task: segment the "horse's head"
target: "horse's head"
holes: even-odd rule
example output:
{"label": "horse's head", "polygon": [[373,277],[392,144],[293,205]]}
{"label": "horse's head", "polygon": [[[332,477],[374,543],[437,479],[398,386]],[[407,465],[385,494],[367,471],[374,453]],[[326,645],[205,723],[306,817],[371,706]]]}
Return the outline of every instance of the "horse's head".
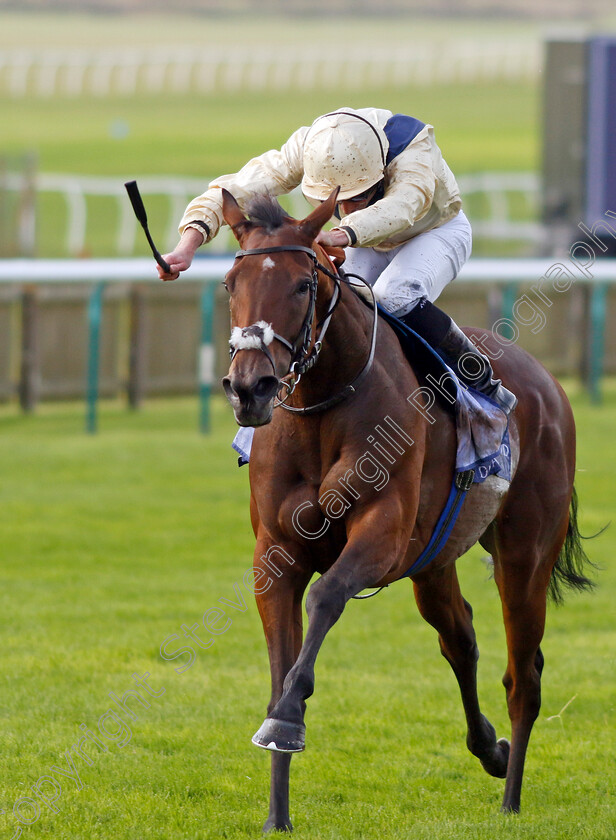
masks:
{"label": "horse's head", "polygon": [[305,356],[314,338],[314,320],[317,282],[317,263],[313,248],[314,239],[333,214],[338,190],[334,191],[328,199],[302,221],[289,218],[278,203],[270,197],[257,197],[248,204],[246,217],[231,194],[223,189],[223,217],[233,231],[241,247],[233,267],[227,275],[225,283],[230,295],[232,362],[222,385],[240,426],[260,426],[270,422],[276,395],[281,387],[281,381],[290,371],[293,364]]}

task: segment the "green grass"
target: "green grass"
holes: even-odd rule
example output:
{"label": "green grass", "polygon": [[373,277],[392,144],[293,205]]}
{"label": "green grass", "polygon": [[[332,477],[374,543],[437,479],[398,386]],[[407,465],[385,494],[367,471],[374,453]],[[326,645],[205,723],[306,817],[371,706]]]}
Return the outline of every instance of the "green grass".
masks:
{"label": "green grass", "polygon": [[[213,434],[199,436],[195,400],[150,401],[140,413],[128,413],[119,403],[103,403],[99,435],[84,435],[82,405],[44,405],[35,416],[21,417],[14,406],[0,408],[1,657],[0,762],[0,836],[12,837],[17,824],[10,810],[52,766],[67,766],[63,754],[81,736],[81,722],[92,729],[111,706],[108,691],[121,695],[132,685],[131,674],[149,672],[152,687],[166,690],[131,722],[132,738],[123,748],[111,744],[104,755],[91,746],[92,766],[75,759],[84,789],[63,776],[58,814],[45,807],[23,837],[94,838],[257,838],[267,810],[268,756],[250,745],[250,737],[262,721],[269,690],[267,655],[256,608],[246,593],[246,612],[228,610],[234,624],[181,676],[159,656],[160,643],[184,624],[193,624],[222,597],[235,600],[234,587],[251,563],[253,543],[248,517],[248,475],[237,467],[229,442],[235,430],[230,411],[219,398],[213,402]],[[586,546],[592,558],[604,566],[594,595],[569,596],[564,608],[550,608],[544,647],[543,706],[529,750],[521,816],[498,815],[503,783],[487,776],[465,748],[463,715],[453,676],[439,654],[434,632],[419,617],[408,585],[401,581],[371,601],[351,604],[327,639],[317,663],[317,688],[307,707],[307,752],[293,760],[291,801],[297,840],[371,838],[514,839],[578,837],[599,840],[614,838],[615,729],[614,535],[612,529]],[[600,409],[571,387],[579,432],[578,477],[582,532],[592,533],[612,518],[616,456],[612,435],[616,417],[616,388],[610,384]],[[509,730],[501,679],[506,655],[498,597],[476,548],[459,562],[464,594],[473,605],[480,648],[480,691],[484,709],[502,737]]]}
{"label": "green grass", "polygon": [[[173,12],[166,15],[160,13],[120,14],[30,13],[0,11],[0,19],[7,46],[14,48],[68,48],[142,47],[163,49],[170,53],[178,44],[203,47],[252,45],[317,47],[338,50],[354,45],[412,45],[425,39],[441,41],[456,38],[476,40],[491,38],[528,41],[542,39],[546,22],[537,20],[491,20],[484,18],[450,19],[439,16],[432,19],[414,14],[394,18],[356,15],[330,16],[325,23],[320,17],[285,17],[265,14],[255,3],[255,11],[251,14],[220,16],[204,14],[192,15]],[[571,31],[579,30],[579,25],[573,22]],[[609,25],[607,17],[602,23]]]}
{"label": "green grass", "polygon": [[[294,92],[200,96],[196,95],[101,99],[0,100],[5,122],[0,150],[16,157],[25,150],[35,151],[40,171],[116,177],[118,184],[142,175],[167,174],[202,178],[204,191],[210,178],[219,174],[237,171],[249,158],[271,148],[278,148],[301,124],[308,124],[319,114],[344,105],[362,107],[376,104],[396,112],[410,112],[436,127],[438,142],[450,166],[458,174],[479,171],[532,171],[538,167],[538,92],[527,84],[487,85],[453,85],[403,90],[387,89],[341,95],[331,92],[308,92],[299,97]],[[117,202],[112,199],[89,199],[85,256],[107,256],[114,253],[119,218]],[[38,256],[65,256],[66,204],[61,196],[43,194],[39,201],[37,240]],[[168,206],[163,200],[149,198],[148,213],[154,238],[160,242],[166,231]],[[122,139],[112,138],[115,123],[126,124],[129,133]],[[144,237],[138,236],[136,253],[148,253]]]}
{"label": "green grass", "polygon": [[[41,170],[126,176],[138,173],[213,176],[237,169],[250,156],[280,145],[295,128],[313,120],[318,114],[342,105],[382,107],[413,114],[437,127],[439,139],[452,165],[460,171],[531,168],[536,164],[537,91],[532,85],[502,83],[495,85],[441,85],[349,91],[315,90],[213,95],[143,95],[127,98],[70,97],[2,99],[3,128],[0,151],[16,152],[31,149],[39,153]],[[30,15],[0,13],[0,24],[7,43],[13,48],[53,47],[111,49],[130,46],[161,50],[161,57],[172,57],[176,45],[202,46],[206,54],[210,44],[232,50],[243,44],[266,46],[275,53],[279,46],[318,44],[320,50],[368,49],[376,43],[408,47],[426,41],[444,46],[459,39],[540,42],[542,35],[541,23],[402,19],[395,21],[330,19],[326,26],[317,21],[242,19],[215,20],[201,17]],[[125,139],[112,139],[113,122],[120,120],[129,128]]]}
{"label": "green grass", "polygon": [[[298,126],[308,124],[321,113],[340,106],[365,107],[372,105],[411,113],[435,125],[441,149],[457,172],[532,169],[537,165],[537,93],[530,84],[449,85],[402,90],[386,89],[346,93],[310,91],[298,96],[296,92],[222,94],[205,96],[194,95],[95,99],[90,98],[41,100],[33,98],[1,101],[6,121],[2,139],[2,150],[13,153],[29,148],[37,152],[41,171],[125,177],[142,174],[169,174],[210,177],[238,169],[248,158],[271,148],[278,148]],[[114,121],[123,121],[129,130],[122,140],[111,137]]]}
{"label": "green grass", "polygon": [[[209,178],[239,169],[250,157],[281,145],[298,126],[310,123],[317,115],[347,104],[354,107],[375,106],[412,114],[435,125],[437,139],[450,166],[458,174],[487,170],[528,171],[538,168],[540,142],[539,88],[529,83],[489,83],[398,87],[353,91],[322,90],[200,95],[196,94],[98,98],[93,96],[13,99],[0,96],[3,119],[0,155],[36,154],[40,171],[116,177],[118,182],[145,175],[164,174],[200,177],[205,190]],[[162,54],[172,54],[174,44],[233,46],[248,42],[271,46],[315,43],[333,50],[383,43],[411,45],[428,39],[444,46],[458,38],[539,40],[542,28],[535,23],[503,24],[483,21],[467,22],[401,20],[395,26],[383,21],[329,21],[326,27],[314,21],[244,21],[149,17],[127,18],[0,14],[0,27],[8,44],[24,48],[41,46],[113,48],[130,45],[161,49]],[[90,199],[85,257],[113,255],[119,218],[116,202]],[[66,206],[60,197],[43,196],[40,201],[37,238],[38,256],[65,256]],[[167,223],[167,206],[161,201],[149,199],[148,208],[153,235],[160,241]],[[138,237],[137,253],[147,254],[145,239]]]}

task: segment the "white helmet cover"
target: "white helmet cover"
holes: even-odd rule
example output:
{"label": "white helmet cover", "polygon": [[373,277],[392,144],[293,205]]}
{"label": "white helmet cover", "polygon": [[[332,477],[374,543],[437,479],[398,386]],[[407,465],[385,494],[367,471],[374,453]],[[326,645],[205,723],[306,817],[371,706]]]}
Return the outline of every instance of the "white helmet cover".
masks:
{"label": "white helmet cover", "polygon": [[317,203],[326,199],[335,187],[341,187],[338,200],[342,201],[358,195],[377,183],[384,177],[388,141],[383,129],[350,109],[343,109],[318,118],[311,126],[304,142],[303,158],[304,174],[301,186],[302,192],[311,203]]}

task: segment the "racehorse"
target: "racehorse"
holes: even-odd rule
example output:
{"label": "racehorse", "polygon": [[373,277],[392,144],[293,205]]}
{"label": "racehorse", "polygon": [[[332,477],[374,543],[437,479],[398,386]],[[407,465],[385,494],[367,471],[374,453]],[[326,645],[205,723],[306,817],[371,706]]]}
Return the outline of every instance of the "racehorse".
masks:
{"label": "racehorse", "polygon": [[[271,671],[271,697],[264,723],[252,740],[272,752],[270,810],[263,830],[292,830],[288,800],[291,753],[304,749],[304,705],[313,692],[315,659],[326,635],[351,599],[366,588],[386,586],[404,576],[430,539],[451,487],[456,441],[452,416],[443,400],[434,400],[406,359],[391,327],[380,320],[375,339],[374,312],[338,277],[326,252],[314,239],[334,212],[337,192],[301,221],[291,219],[272,197],[257,197],[242,211],[230,193],[224,191],[223,215],[242,248],[224,282],[230,295],[232,363],[223,384],[239,425],[256,427],[250,460],[251,518],[255,536],[254,591],[267,642]],[[548,592],[561,601],[563,584],[584,590],[593,584],[582,572],[587,559],[579,543],[574,486],[575,428],[571,407],[559,383],[534,359],[514,343],[504,348],[488,330],[467,330],[491,357],[496,373],[519,400],[509,424],[513,476],[510,483],[495,475],[471,487],[451,535],[435,560],[411,577],[419,612],[438,632],[440,647],[458,681],[468,728],[467,746],[491,776],[506,778],[502,811],[519,812],[524,761],[531,730],[540,710],[541,648]],[[476,673],[478,654],[470,606],[461,595],[454,561],[478,541],[491,554],[503,611],[508,655],[504,683],[511,725],[511,741],[500,739],[478,705]],[[320,574],[305,600],[309,625],[303,639],[302,608],[303,594],[315,573]]]}

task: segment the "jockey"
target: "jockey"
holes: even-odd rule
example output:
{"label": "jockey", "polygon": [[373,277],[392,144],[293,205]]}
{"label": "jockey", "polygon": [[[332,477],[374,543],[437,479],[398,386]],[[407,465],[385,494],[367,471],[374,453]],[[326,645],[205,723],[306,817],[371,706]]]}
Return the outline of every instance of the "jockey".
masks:
{"label": "jockey", "polygon": [[445,287],[454,279],[471,254],[472,230],[464,213],[457,183],[435,141],[433,127],[409,116],[375,108],[355,109],[345,107],[317,118],[311,126],[299,128],[279,150],[272,150],[248,162],[237,174],[222,176],[213,181],[206,192],[189,203],[180,224],[180,242],[166,258],[172,272],[158,268],[162,280],[173,280],[190,265],[198,247],[216,236],[223,222],[221,188],[226,188],[241,205],[257,194],[281,195],[301,185],[302,193],[314,207],[327,198],[335,187],[340,187],[337,206],[338,226],[318,234],[318,243],[346,248],[345,271],[361,275],[373,288],[376,298],[385,310],[401,319],[447,359],[463,384],[472,386],[495,401],[509,415],[518,400],[494,376],[489,360],[472,343],[447,314],[433,304]]}

